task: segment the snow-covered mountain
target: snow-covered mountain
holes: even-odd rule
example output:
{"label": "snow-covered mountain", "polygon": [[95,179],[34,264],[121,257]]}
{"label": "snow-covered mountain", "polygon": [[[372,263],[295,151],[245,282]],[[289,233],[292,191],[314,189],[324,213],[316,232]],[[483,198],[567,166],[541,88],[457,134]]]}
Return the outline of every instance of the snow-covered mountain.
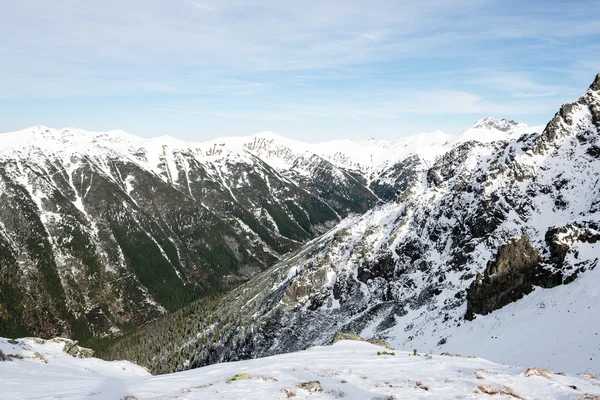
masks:
{"label": "snow-covered mountain", "polygon": [[340,341],[331,346],[311,348],[305,351],[255,360],[223,364],[158,377],[150,375],[147,370],[131,363],[122,361],[108,362],[92,358],[75,358],[63,350],[72,350],[72,344],[61,340],[42,342],[36,339],[22,339],[15,341],[0,340],[0,370],[3,380],[2,397],[9,399],[51,399],[79,400],[85,398],[103,400],[196,399],[200,400],[221,399],[339,399],[362,400],[369,399],[443,399],[486,398],[547,399],[567,399],[594,400],[600,393],[600,385],[592,374],[583,374],[578,377],[565,375],[558,371],[545,371],[541,369],[503,366],[480,358],[421,354],[413,355],[407,351],[394,351],[359,341]]}
{"label": "snow-covered mountain", "polygon": [[211,154],[220,155],[235,154],[241,149],[250,151],[277,169],[283,171],[298,169],[302,173],[301,166],[306,165],[306,161],[316,156],[320,157],[348,171],[352,171],[370,180],[376,178],[384,171],[412,155],[417,155],[426,162],[431,162],[457,144],[469,141],[476,141],[486,143],[495,141],[515,139],[527,133],[538,133],[543,130],[543,126],[530,127],[525,124],[503,119],[485,118],[479,120],[472,126],[467,128],[457,135],[450,135],[440,131],[416,134],[392,141],[375,139],[353,140],[348,139],[317,143],[309,143],[288,139],[271,132],[264,132],[248,137],[221,138],[201,143]]}
{"label": "snow-covered mountain", "polygon": [[0,332],[7,336],[37,335],[47,337],[60,334],[81,338],[118,331],[121,327],[141,324],[182,306],[199,297],[230,289],[273,264],[283,255],[329,229],[350,214],[364,213],[380,199],[361,180],[324,159],[314,156],[290,171],[259,157],[253,152],[241,149],[223,155],[214,153],[207,144],[185,142],[169,138],[142,139],[119,131],[96,133],[75,129],[56,130],[43,127],[35,127],[28,130],[0,135]]}
{"label": "snow-covered mountain", "polygon": [[300,350],[311,345],[328,343],[336,332],[341,331],[383,338],[402,348],[417,348],[424,351],[472,353],[508,364],[529,364],[573,372],[600,371],[600,322],[597,305],[600,300],[598,286],[600,246],[600,74],[583,97],[571,104],[564,105],[541,133],[510,134],[512,122],[497,124],[484,119],[463,134],[468,137],[493,125],[498,132],[509,131],[502,141],[465,141],[459,139],[431,162],[417,152],[389,167],[374,181],[395,191],[394,201],[382,204],[360,216],[349,217],[326,234],[310,242],[266,272],[210,304],[197,303],[116,344],[105,357],[126,356],[161,372],[193,368],[220,361],[236,360]]}
{"label": "snow-covered mountain", "polygon": [[94,335],[117,334],[124,328],[141,324],[207,295],[229,290],[277,262],[284,255],[335,226],[346,216],[363,214],[380,201],[394,201],[423,162],[428,165],[458,143],[476,138],[481,141],[518,136],[534,128],[508,121],[487,119],[455,137],[439,132],[420,134],[395,141],[366,140],[356,141],[347,140],[313,144],[290,140],[271,133],[201,142],[186,142],[169,137],[146,139],[118,131],[96,133],[73,128],[57,130],[41,126],[0,135],[0,333],[9,336],[36,335],[46,337],[64,335],[83,339]]}

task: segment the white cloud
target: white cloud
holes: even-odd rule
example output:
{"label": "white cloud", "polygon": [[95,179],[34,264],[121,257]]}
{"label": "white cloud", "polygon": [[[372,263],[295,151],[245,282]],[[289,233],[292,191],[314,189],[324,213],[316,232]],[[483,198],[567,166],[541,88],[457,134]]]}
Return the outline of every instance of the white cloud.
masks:
{"label": "white cloud", "polygon": [[[553,113],[555,107],[575,94],[598,68],[598,44],[589,39],[600,32],[595,16],[600,9],[594,1],[577,1],[579,5],[487,0],[424,0],[417,2],[378,0],[363,2],[343,0],[320,1],[172,0],[107,0],[102,2],[73,0],[0,0],[0,102],[22,99],[70,99],[78,105],[81,98],[91,97],[155,99],[164,108],[177,99],[177,110],[201,110],[202,116],[256,120],[308,121],[312,119],[392,120],[407,115],[538,114]],[[198,103],[193,107],[181,107],[185,101]],[[45,121],[29,121],[23,125],[34,125]]]}
{"label": "white cloud", "polygon": [[201,3],[195,0],[183,0],[187,3],[191,5],[196,8],[206,11],[214,11],[214,8]]}

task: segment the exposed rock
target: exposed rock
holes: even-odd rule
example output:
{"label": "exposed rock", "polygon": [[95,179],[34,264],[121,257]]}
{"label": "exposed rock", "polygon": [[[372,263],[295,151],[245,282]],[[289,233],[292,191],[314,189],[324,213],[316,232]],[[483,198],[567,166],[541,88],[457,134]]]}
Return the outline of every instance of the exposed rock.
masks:
{"label": "exposed rock", "polygon": [[385,341],[381,339],[378,339],[374,338],[372,339],[368,339],[367,342],[390,350],[395,350],[395,349],[392,345]]}
{"label": "exposed rock", "polygon": [[551,277],[550,281],[541,281],[537,284],[543,287],[552,287],[562,283],[571,283],[579,274],[587,269],[593,269],[598,262],[598,258],[584,262],[578,262],[577,265],[571,265],[566,262],[567,256],[571,253],[576,257],[578,251],[573,252],[573,246],[577,243],[595,243],[600,241],[600,224],[593,221],[585,221],[549,229],[544,238],[550,252],[549,261],[559,270],[554,273],[560,277]]}
{"label": "exposed rock", "polygon": [[319,381],[310,381],[308,382],[301,382],[297,384],[298,388],[306,390],[310,392],[322,392],[323,390]]}
{"label": "exposed rock", "polygon": [[60,341],[64,341],[65,345],[63,351],[72,356],[76,358],[90,358],[94,356],[94,352],[92,349],[84,348],[79,346],[77,341],[66,340],[60,339]]}
{"label": "exposed rock", "polygon": [[488,263],[483,275],[478,277],[468,290],[466,320],[473,320],[475,314],[485,315],[521,298],[532,291],[535,274],[540,265],[540,253],[529,241],[525,236],[499,247],[496,259]]}
{"label": "exposed rock", "polygon": [[337,332],[334,337],[331,343],[332,344],[336,343],[336,342],[344,340],[361,341],[366,342],[366,339],[365,339],[359,335],[355,334],[341,332]]}
{"label": "exposed rock", "polygon": [[47,340],[39,338],[33,338],[26,338],[33,341],[37,344],[54,343],[64,344],[63,351],[64,352],[76,358],[82,358],[80,359],[90,358],[94,356],[94,350],[87,348],[82,347],[78,345],[78,341],[64,338],[55,338]]}
{"label": "exposed rock", "polygon": [[413,155],[395,164],[384,171],[376,179],[371,182],[369,186],[374,193],[378,195],[381,199],[388,201],[395,201],[404,197],[412,185],[416,182],[419,177],[419,170],[425,168],[422,164],[422,160],[417,156]]}
{"label": "exposed rock", "polygon": [[595,145],[591,145],[586,151],[586,155],[587,154],[595,158],[600,158],[600,147]]}
{"label": "exposed rock", "polygon": [[7,361],[12,361],[12,357],[8,355],[5,355],[1,349],[0,351],[0,362]]}
{"label": "exposed rock", "polygon": [[250,379],[250,378],[249,374],[245,373],[241,373],[231,377],[226,381],[229,383],[236,381],[242,380],[246,380]]}
{"label": "exposed rock", "polygon": [[337,332],[334,337],[331,344],[337,343],[336,342],[344,340],[359,341],[365,342],[381,347],[391,350],[396,350],[393,346],[387,342],[381,339],[376,338],[366,339],[360,336],[360,335],[342,332]]}
{"label": "exposed rock", "polygon": [[42,354],[38,352],[36,352],[33,354],[33,358],[37,359],[46,364],[48,364],[48,362]]}
{"label": "exposed rock", "polygon": [[549,379],[551,379],[551,373],[547,370],[534,367],[529,367],[523,374],[527,377],[534,376],[538,376],[543,377]]}
{"label": "exposed rock", "polygon": [[[573,244],[577,242],[594,243],[600,240],[600,235],[597,224],[593,223],[575,224],[562,227],[555,227],[548,230],[545,236],[545,240],[550,254],[549,258],[544,259],[536,248],[532,246],[528,239],[524,236],[500,247],[495,260],[489,262],[483,274],[479,274],[468,290],[466,320],[473,320],[475,314],[485,315],[510,303],[518,300],[532,291],[535,286],[550,288],[569,283],[575,279],[578,273],[585,271],[586,267],[593,268],[597,262],[591,263],[584,262],[575,269],[565,265],[565,259]],[[544,268],[547,263],[553,268]]]}
{"label": "exposed rock", "polygon": [[591,90],[600,92],[600,72],[596,77],[594,81],[590,86],[589,89]]}

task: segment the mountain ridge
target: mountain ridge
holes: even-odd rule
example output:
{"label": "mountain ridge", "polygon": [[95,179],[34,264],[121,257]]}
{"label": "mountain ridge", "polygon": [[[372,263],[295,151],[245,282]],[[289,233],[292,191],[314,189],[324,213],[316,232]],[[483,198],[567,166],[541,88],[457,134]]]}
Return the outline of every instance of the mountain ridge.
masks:
{"label": "mountain ridge", "polygon": [[[178,139],[172,136],[144,137],[134,135],[121,130],[97,131],[74,128],[55,129],[40,125],[13,132],[0,133],[0,142],[4,150],[29,144],[49,136],[66,145],[87,144],[110,145],[118,142],[131,147],[145,148],[166,146],[176,148],[191,148],[204,152],[207,157],[220,155],[224,149],[235,150],[246,149],[252,151],[253,144],[260,151],[261,144],[266,149],[271,145],[290,148],[295,147],[298,153],[310,152],[335,163],[336,158],[352,158],[361,159],[357,153],[363,152],[362,146],[383,150],[409,146],[408,151],[404,151],[401,156],[383,156],[388,163],[378,167],[382,169],[388,168],[390,163],[402,160],[397,159],[417,151],[419,147],[430,144],[458,143],[470,140],[487,141],[505,140],[509,138],[499,136],[496,131],[510,132],[513,136],[522,134],[522,132],[540,130],[539,126],[530,127],[523,123],[487,117],[477,121],[457,135],[450,135],[440,131],[418,133],[391,140],[371,138],[365,139],[343,139],[313,143],[290,139],[270,131],[261,132],[247,136],[222,137],[201,141],[191,141]],[[356,166],[363,169],[369,167],[361,160]],[[47,140],[45,145],[50,145],[53,140]],[[338,167],[349,167],[341,163]],[[464,136],[472,131],[471,137]],[[110,146],[114,151],[120,148]],[[20,137],[29,136],[24,140]],[[83,139],[77,143],[77,138]]]}

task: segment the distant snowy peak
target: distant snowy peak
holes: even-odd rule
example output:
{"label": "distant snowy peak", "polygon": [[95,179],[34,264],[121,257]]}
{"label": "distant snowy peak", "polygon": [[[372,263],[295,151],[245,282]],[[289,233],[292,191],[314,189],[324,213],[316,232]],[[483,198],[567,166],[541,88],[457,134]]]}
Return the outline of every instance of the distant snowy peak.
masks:
{"label": "distant snowy peak", "polygon": [[75,128],[54,129],[43,126],[36,126],[19,131],[0,134],[0,156],[6,156],[14,153],[27,154],[30,149],[39,149],[45,152],[71,154],[77,153],[91,155],[100,154],[109,149],[118,153],[127,154],[141,149],[145,152],[162,152],[163,147],[167,146],[172,149],[179,149],[198,148],[196,144],[165,136],[153,138],[144,138],[133,135],[120,130],[114,130],[102,132],[96,132]]}
{"label": "distant snowy peak", "polygon": [[417,154],[424,159],[433,159],[443,152],[452,136],[438,130],[430,133],[420,133],[392,141],[372,139],[360,140],[340,140],[317,144],[319,154],[341,167],[359,172],[371,179],[394,164],[413,154]]}
{"label": "distant snowy peak", "polygon": [[219,138],[207,141],[200,142],[200,146],[205,155],[215,160],[224,160],[242,157],[244,153],[250,153],[260,158],[276,169],[281,170],[286,170],[291,169],[297,159],[308,156],[309,157],[313,155],[309,150],[309,144],[298,141],[288,139],[271,132],[262,132],[251,136]]}
{"label": "distant snowy peak", "polygon": [[474,125],[464,130],[458,135],[453,138],[453,142],[457,143],[469,141],[476,141],[486,143],[497,141],[517,139],[524,134],[533,133],[540,133],[544,128],[544,126],[535,126],[531,127],[526,124],[511,120],[501,119],[497,119],[488,117],[476,121]]}
{"label": "distant snowy peak", "polygon": [[412,154],[417,154],[426,159],[432,159],[444,151],[451,142],[452,136],[438,130],[430,133],[420,133],[392,141],[372,138],[356,140],[344,139],[318,143],[307,143],[286,138],[270,132],[264,132],[251,136],[222,138],[201,142],[201,146],[207,156],[218,158],[238,157],[240,152],[249,152],[259,157],[277,169],[286,170],[311,159],[315,162],[319,162],[324,159],[340,168],[357,172],[367,177],[371,177],[386,169],[390,166]]}
{"label": "distant snowy peak", "polygon": [[87,143],[137,141],[142,139],[122,131],[116,130],[101,132],[94,132],[76,128],[55,129],[44,126],[35,126],[19,131],[0,134],[0,139],[3,145],[7,145],[28,142],[39,145],[43,143],[52,142],[73,143],[71,144],[82,143]]}
{"label": "distant snowy peak", "polygon": [[420,133],[395,140],[384,140],[372,138],[359,140],[344,139],[318,143],[310,143],[289,139],[271,132],[263,132],[250,136],[220,138],[199,142],[189,142],[166,136],[154,138],[142,138],[122,131],[92,132],[77,128],[53,129],[43,126],[37,126],[16,132],[0,134],[0,157],[15,153],[27,156],[33,148],[43,152],[60,153],[67,156],[75,154],[97,155],[106,151],[119,155],[143,154],[153,163],[161,157],[174,151],[192,152],[199,157],[218,162],[239,161],[255,155],[277,170],[286,171],[296,166],[322,162],[326,160],[338,167],[361,174],[370,180],[413,154],[430,163],[451,148],[463,142],[473,140],[485,143],[496,141],[515,139],[526,133],[541,132],[544,127],[530,127],[525,124],[503,119],[483,118],[457,135],[450,135],[438,130],[427,133]]}
{"label": "distant snowy peak", "polygon": [[472,127],[481,129],[481,128],[498,130],[506,132],[509,132],[519,127],[527,127],[527,125],[512,120],[491,118],[492,117],[487,117],[478,120]]}

